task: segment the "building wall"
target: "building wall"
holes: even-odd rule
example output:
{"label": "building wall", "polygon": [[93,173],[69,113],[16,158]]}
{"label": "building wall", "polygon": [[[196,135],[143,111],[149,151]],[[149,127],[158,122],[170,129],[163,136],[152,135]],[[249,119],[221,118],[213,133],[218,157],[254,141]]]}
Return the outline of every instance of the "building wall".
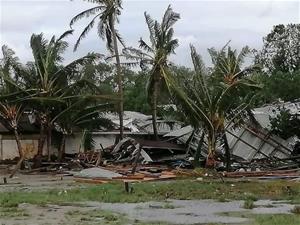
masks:
{"label": "building wall", "polygon": [[[15,159],[13,158],[19,157],[19,154],[17,145],[14,136],[10,135],[1,135],[0,138],[0,160]],[[37,154],[38,144],[38,136],[36,135],[22,135],[21,140],[21,144],[24,152],[27,158],[31,158],[35,155]],[[45,148],[43,152],[46,152]]]}

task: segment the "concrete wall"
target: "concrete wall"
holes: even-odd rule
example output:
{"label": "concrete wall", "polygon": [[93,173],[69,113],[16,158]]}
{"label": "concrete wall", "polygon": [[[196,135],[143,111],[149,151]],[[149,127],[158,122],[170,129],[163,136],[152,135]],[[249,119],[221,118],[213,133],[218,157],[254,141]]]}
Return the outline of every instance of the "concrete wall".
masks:
{"label": "concrete wall", "polygon": [[[13,135],[0,135],[0,160],[6,160],[13,159],[20,156],[19,155],[19,154],[17,146],[16,141]],[[39,135],[32,134],[34,135],[21,135],[21,142],[22,148],[27,158],[32,158],[37,154],[38,148],[38,143]],[[55,154],[57,153],[57,149],[52,146],[50,152],[51,150],[51,154]],[[45,143],[43,150],[43,155],[47,155],[46,145]]]}
{"label": "concrete wall", "polygon": [[[19,156],[17,145],[13,135],[0,135],[0,160],[13,159]],[[37,154],[38,145],[38,141],[39,135],[22,135],[21,139],[21,143],[24,151],[25,151],[29,158],[31,158]],[[110,146],[114,144],[117,133],[110,133],[101,132],[97,133],[94,133],[95,149],[101,149],[101,144],[105,148]],[[75,154],[79,152],[83,152],[84,149],[80,146],[82,135],[81,133],[76,133],[75,135],[67,137],[66,142],[65,151],[66,149],[66,154]],[[51,154],[57,154],[57,149],[52,146],[51,150]],[[44,145],[43,154],[46,155],[47,153],[46,148],[46,144]]]}

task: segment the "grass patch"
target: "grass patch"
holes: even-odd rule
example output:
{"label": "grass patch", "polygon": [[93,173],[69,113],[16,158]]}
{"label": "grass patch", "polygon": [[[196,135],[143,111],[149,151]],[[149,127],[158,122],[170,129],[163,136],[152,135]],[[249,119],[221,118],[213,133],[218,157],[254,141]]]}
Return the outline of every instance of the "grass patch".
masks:
{"label": "grass patch", "polygon": [[[252,214],[248,212],[227,212],[223,213],[220,213],[220,215],[233,217],[248,218],[250,222],[245,224],[252,225],[299,225],[300,223],[300,215],[292,214]],[[216,225],[218,224],[214,224],[212,225]]]}
{"label": "grass patch", "polygon": [[123,215],[113,213],[108,211],[96,210],[87,211],[83,212],[78,210],[73,210],[75,211],[69,211],[66,215],[67,218],[70,217],[69,219],[75,220],[77,223],[82,224],[87,224],[112,225],[119,225],[126,224],[127,220]]}
{"label": "grass patch", "polygon": [[109,211],[97,210],[85,211],[85,212],[77,210],[73,210],[75,211],[69,211],[66,216],[69,219],[75,222],[79,225],[91,224],[104,225],[122,225],[126,224],[139,225],[169,225],[168,223],[158,222],[143,222],[138,220],[132,221],[131,221],[123,215],[115,213]]}
{"label": "grass patch", "polygon": [[245,200],[243,206],[243,208],[248,209],[253,209],[255,206],[254,201],[249,199],[247,200]]}
{"label": "grass patch", "polygon": [[170,203],[166,203],[161,207],[164,209],[175,209],[176,207]]}
{"label": "grass patch", "polygon": [[296,215],[292,214],[293,215],[283,214],[278,214],[274,215],[253,215],[249,218],[253,218],[254,220],[254,222],[250,225],[299,225],[300,223],[300,215]]}
{"label": "grass patch", "polygon": [[235,182],[233,186],[231,182],[208,181],[200,182],[190,180],[179,180],[167,182],[138,183],[132,184],[134,192],[129,194],[125,192],[123,184],[120,182],[98,185],[89,185],[84,187],[67,190],[54,190],[26,192],[2,192],[0,196],[0,206],[16,206],[21,203],[28,203],[41,205],[46,204],[61,204],[88,201],[111,202],[134,202],[157,201],[164,201],[167,197],[173,199],[182,199],[186,200],[193,199],[213,199],[244,200],[251,199],[254,201],[258,199],[289,200],[293,203],[300,202],[300,183],[283,181],[257,182]]}
{"label": "grass patch", "polygon": [[0,218],[9,218],[24,217],[28,217],[30,216],[26,211],[25,209],[21,209],[17,207],[0,207]]}

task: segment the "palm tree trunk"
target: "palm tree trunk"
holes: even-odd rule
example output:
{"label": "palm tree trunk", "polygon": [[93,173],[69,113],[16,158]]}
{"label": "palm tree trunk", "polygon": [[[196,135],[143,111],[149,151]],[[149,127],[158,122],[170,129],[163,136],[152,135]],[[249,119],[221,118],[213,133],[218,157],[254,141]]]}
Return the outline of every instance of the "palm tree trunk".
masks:
{"label": "palm tree trunk", "polygon": [[17,171],[21,166],[24,160],[24,156],[21,144],[20,139],[18,132],[16,128],[14,128],[14,134],[18,149],[20,158],[19,159],[19,160],[14,169],[10,175],[9,178],[12,178],[15,174]]}
{"label": "palm tree trunk", "polygon": [[24,157],[23,156],[23,152],[22,147],[20,140],[19,134],[17,130],[18,129],[14,129],[14,134],[17,145],[18,150],[20,158]]}
{"label": "palm tree trunk", "polygon": [[62,161],[63,158],[65,153],[65,146],[66,138],[66,134],[64,134],[63,133],[62,138],[59,151],[58,154],[58,161]]}
{"label": "palm tree trunk", "polygon": [[153,131],[155,140],[158,140],[158,136],[157,121],[157,107],[158,91],[158,83],[159,82],[155,81],[154,82],[152,101],[152,119]]}
{"label": "palm tree trunk", "polygon": [[38,142],[38,149],[37,156],[41,158],[43,154],[43,150],[45,139],[45,133],[44,124],[41,124],[40,130],[40,134]]}
{"label": "palm tree trunk", "polygon": [[123,97],[123,79],[121,66],[119,52],[118,47],[118,43],[116,31],[114,25],[115,24],[113,20],[112,25],[112,27],[111,27],[113,39],[114,52],[116,59],[117,77],[118,90],[118,94],[120,99],[119,104],[119,112],[118,110],[120,125],[120,140],[124,139],[123,138],[124,129],[123,124],[123,111],[124,111],[123,107],[124,102]]}
{"label": "palm tree trunk", "polygon": [[52,160],[51,159],[51,152],[50,154],[51,148],[51,144],[52,134],[52,130],[50,126],[48,126],[47,133],[47,151],[48,161]]}
{"label": "palm tree trunk", "polygon": [[37,154],[34,158],[34,163],[33,167],[36,168],[40,167],[41,165],[43,153],[44,144],[46,139],[45,136],[45,130],[44,125],[45,124],[41,123],[40,132],[40,134],[38,142],[38,150]]}
{"label": "palm tree trunk", "polygon": [[211,132],[209,130],[207,139],[208,141],[208,154],[206,162],[206,167],[209,168],[214,168],[215,166],[215,156],[216,144],[215,135]]}

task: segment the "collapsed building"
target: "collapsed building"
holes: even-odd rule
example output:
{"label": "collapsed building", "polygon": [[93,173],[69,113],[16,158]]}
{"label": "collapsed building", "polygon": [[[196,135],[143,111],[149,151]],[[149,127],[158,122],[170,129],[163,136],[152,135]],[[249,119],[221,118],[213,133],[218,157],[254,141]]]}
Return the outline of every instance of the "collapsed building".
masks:
{"label": "collapsed building", "polygon": [[[91,157],[95,159],[95,155],[101,154],[107,162],[124,163],[161,164],[166,164],[174,166],[187,167],[191,166],[201,138],[202,130],[194,130],[192,126],[185,126],[180,121],[159,119],[157,124],[160,141],[152,141],[153,131],[151,117],[137,112],[125,111],[124,114],[124,140],[117,142],[119,133],[118,128],[118,116],[113,113],[108,113],[103,116],[112,121],[114,125],[114,129],[110,130],[100,130],[92,132],[95,145],[95,149],[91,149],[92,155]],[[296,138],[294,137],[288,140],[284,140],[277,136],[270,134],[269,129],[270,124],[269,119],[270,115],[276,113],[277,105],[271,105],[254,109],[253,114],[258,124],[246,123],[238,127],[231,127],[227,128],[226,133],[227,138],[232,160],[232,165],[239,167],[258,167],[261,169],[266,169],[274,167],[281,168],[288,168],[299,167],[300,162],[299,158],[292,156]],[[17,147],[13,136],[4,123],[0,123],[0,160],[12,159],[18,156]],[[30,124],[30,121],[25,119],[21,124],[21,142],[24,148],[29,149],[30,153],[28,158],[33,157],[37,151],[38,139],[38,129]],[[81,155],[85,152],[81,145],[82,133],[78,132],[66,138],[66,154],[71,155]],[[291,108],[293,113],[299,114],[300,110],[300,102],[296,103],[285,103],[285,107]],[[200,154],[200,159],[205,160],[207,154],[205,139]],[[220,156],[225,154],[221,143],[217,150]],[[53,154],[57,154],[57,150],[53,145],[51,150]]]}

